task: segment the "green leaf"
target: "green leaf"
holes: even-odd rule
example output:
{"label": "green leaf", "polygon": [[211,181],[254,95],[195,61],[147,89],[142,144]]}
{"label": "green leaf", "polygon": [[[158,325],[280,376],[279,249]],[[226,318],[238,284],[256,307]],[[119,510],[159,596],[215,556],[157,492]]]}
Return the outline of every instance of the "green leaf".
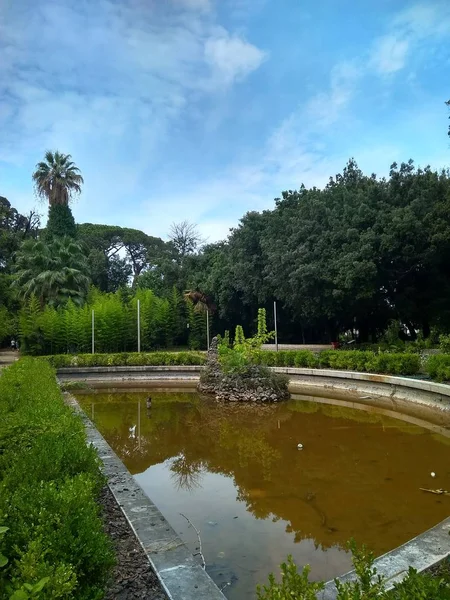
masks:
{"label": "green leaf", "polygon": [[44,587],[50,579],[50,577],[44,577],[46,578],[42,578],[33,588],[33,592],[35,593],[39,593]]}
{"label": "green leaf", "polygon": [[25,591],[21,590],[17,590],[10,596],[10,600],[28,600],[29,596]]}

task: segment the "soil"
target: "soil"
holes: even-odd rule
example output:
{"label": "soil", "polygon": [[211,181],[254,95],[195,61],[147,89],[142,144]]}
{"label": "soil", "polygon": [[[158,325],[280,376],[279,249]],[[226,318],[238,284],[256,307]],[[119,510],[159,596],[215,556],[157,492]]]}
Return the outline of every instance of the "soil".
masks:
{"label": "soil", "polygon": [[104,529],[113,541],[117,562],[114,568],[109,586],[105,595],[105,600],[168,600],[166,595],[144,552],[110,490],[106,485],[100,496],[100,502],[104,508]]}

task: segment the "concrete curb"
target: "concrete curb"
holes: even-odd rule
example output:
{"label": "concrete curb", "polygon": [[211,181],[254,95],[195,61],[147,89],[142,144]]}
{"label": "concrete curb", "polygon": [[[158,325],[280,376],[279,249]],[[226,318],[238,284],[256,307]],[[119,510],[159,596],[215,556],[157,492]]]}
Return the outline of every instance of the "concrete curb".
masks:
{"label": "concrete curb", "polygon": [[[289,389],[292,395],[299,394],[306,397],[337,399],[345,401],[353,400],[356,408],[362,405],[393,411],[424,420],[439,426],[450,429],[450,386],[442,384],[410,378],[386,375],[322,369],[271,367],[276,372],[287,374],[290,378]],[[130,384],[134,387],[148,387],[169,388],[186,386],[192,388],[196,386],[203,366],[152,366],[112,367],[71,367],[58,370],[58,378],[63,381],[71,380],[89,382],[98,387],[122,387]]]}
{"label": "concrete curb", "polygon": [[108,486],[135,534],[160,582],[170,600],[225,600],[225,597],[206,572],[202,568],[158,509],[140,487],[115,453],[78,404],[75,398],[70,393],[65,393],[66,402],[79,414],[85,425],[88,443],[95,447],[103,464],[102,471],[107,479]]}

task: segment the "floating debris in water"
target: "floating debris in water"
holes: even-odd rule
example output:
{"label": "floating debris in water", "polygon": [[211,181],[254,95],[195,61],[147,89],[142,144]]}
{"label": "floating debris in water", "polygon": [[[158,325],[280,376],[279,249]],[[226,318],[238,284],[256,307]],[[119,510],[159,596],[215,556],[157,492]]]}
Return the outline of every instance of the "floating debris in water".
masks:
{"label": "floating debris in water", "polygon": [[303,444],[299,443],[297,446],[298,451],[299,450],[302,450],[304,448]]}
{"label": "floating debris in water", "polygon": [[435,472],[431,472],[431,474],[430,474],[432,478],[436,477],[436,473]]}

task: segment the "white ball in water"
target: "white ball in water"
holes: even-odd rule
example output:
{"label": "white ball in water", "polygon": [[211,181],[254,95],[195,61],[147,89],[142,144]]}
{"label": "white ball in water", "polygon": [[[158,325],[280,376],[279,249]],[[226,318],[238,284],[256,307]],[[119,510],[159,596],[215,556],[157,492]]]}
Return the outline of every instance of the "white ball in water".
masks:
{"label": "white ball in water", "polygon": [[431,476],[432,478],[436,477],[436,473],[435,472],[431,472]]}
{"label": "white ball in water", "polygon": [[299,443],[297,446],[298,449],[301,450],[303,449],[303,444]]}

